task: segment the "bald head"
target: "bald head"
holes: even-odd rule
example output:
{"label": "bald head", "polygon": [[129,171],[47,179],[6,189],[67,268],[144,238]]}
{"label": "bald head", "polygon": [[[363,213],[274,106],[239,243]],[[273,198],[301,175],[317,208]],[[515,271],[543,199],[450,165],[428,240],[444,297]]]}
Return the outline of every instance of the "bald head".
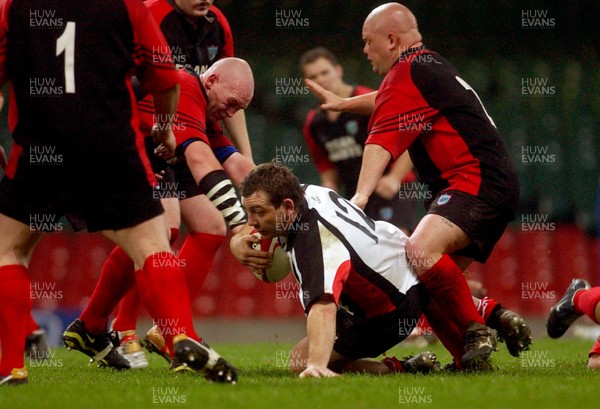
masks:
{"label": "bald head", "polygon": [[251,68],[247,62],[238,58],[230,57],[221,59],[216,62],[205,72],[200,77],[208,96],[207,117],[213,121],[217,121],[234,115],[238,110],[247,108],[253,96],[254,90],[254,80]]}
{"label": "bald head", "polygon": [[417,20],[411,11],[406,7],[398,3],[386,3],[374,9],[367,17],[363,25],[363,39],[365,42],[364,52],[371,63],[374,71],[382,75],[386,74],[402,52],[412,47],[421,45],[422,36],[418,30]]}

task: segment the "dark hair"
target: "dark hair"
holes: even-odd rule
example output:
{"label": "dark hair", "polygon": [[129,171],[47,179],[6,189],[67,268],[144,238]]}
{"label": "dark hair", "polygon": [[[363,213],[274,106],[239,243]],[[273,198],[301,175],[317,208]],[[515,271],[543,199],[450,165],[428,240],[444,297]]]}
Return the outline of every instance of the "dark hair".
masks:
{"label": "dark hair", "polygon": [[247,197],[260,190],[268,194],[272,205],[276,208],[280,207],[284,199],[288,198],[292,200],[296,208],[300,209],[304,199],[304,191],[298,179],[289,168],[276,161],[268,163],[260,164],[249,173],[241,184],[240,191],[242,197]]}
{"label": "dark hair", "polygon": [[303,73],[305,64],[306,65],[314,62],[320,58],[324,58],[328,60],[335,66],[339,65],[337,58],[331,51],[323,47],[318,47],[311,49],[306,52],[301,56],[300,61],[300,68]]}

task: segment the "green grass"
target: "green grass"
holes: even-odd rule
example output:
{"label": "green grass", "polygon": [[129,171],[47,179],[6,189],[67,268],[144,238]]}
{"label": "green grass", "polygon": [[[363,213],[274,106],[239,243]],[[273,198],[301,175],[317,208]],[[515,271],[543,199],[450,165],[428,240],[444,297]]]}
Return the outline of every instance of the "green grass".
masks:
{"label": "green grass", "polygon": [[[194,374],[173,374],[168,371],[166,362],[153,354],[150,358],[150,369],[139,371],[117,372],[87,364],[86,356],[76,351],[54,350],[54,354],[45,366],[30,366],[30,384],[20,387],[0,387],[0,408],[7,408],[156,408],[182,407],[199,408],[275,408],[279,409],[356,408],[473,408],[477,407],[510,409],[531,408],[587,408],[598,407],[598,388],[600,373],[587,370],[586,363],[591,341],[542,339],[537,341],[529,355],[523,359],[515,359],[508,354],[504,346],[493,356],[498,368],[493,374],[473,375],[441,373],[429,376],[417,375],[400,375],[378,377],[365,375],[347,375],[332,379],[298,379],[287,372],[282,363],[287,355],[290,344],[214,345],[217,350],[241,369],[238,385],[210,384]],[[449,361],[449,355],[437,344],[430,347],[445,364]],[[387,354],[405,355],[418,350],[397,347]]]}

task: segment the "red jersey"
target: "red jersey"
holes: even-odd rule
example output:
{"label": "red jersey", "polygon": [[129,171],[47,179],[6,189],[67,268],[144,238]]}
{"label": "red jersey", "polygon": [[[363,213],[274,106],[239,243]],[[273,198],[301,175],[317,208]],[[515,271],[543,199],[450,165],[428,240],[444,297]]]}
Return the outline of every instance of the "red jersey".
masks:
{"label": "red jersey", "polygon": [[[178,149],[183,149],[189,143],[196,140],[201,140],[213,148],[218,148],[231,145],[230,141],[224,134],[222,128],[218,122],[208,122],[206,114],[208,98],[198,76],[190,73],[185,70],[179,70],[180,88],[180,95],[176,113],[172,120],[172,128],[175,136]],[[144,136],[150,136],[152,127],[156,123],[165,121],[157,121],[152,104],[152,97],[148,95],[138,103],[138,110],[140,118],[140,128]]]}
{"label": "red jersey", "polygon": [[370,120],[370,133],[366,143],[378,144],[388,150],[394,159],[408,149],[412,160],[421,180],[429,185],[434,198],[440,190],[456,190],[466,192],[500,208],[514,209],[518,203],[519,185],[515,169],[505,144],[496,127],[473,90],[460,76],[454,67],[440,55],[420,47],[404,52],[383,80],[376,98],[376,106]]}

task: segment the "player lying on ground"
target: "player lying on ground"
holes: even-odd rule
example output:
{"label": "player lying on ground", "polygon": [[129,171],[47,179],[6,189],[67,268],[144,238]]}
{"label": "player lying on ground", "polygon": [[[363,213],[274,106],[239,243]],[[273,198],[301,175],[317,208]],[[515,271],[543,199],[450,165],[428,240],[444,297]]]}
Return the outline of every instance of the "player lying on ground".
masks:
{"label": "player lying on ground", "polygon": [[[574,279],[559,302],[553,306],[549,315],[547,322],[547,329],[548,335],[552,338],[558,338],[562,336],[576,319],[585,314],[596,323],[600,325],[600,287],[592,287],[585,279]],[[600,369],[600,336],[589,353],[588,368],[593,369]]]}
{"label": "player lying on ground", "polygon": [[[262,164],[252,171],[242,184],[241,191],[244,206],[248,213],[248,225],[231,240],[230,246],[235,257],[246,266],[257,270],[265,268],[269,263],[269,253],[250,249],[259,239],[249,233],[254,229],[264,237],[279,237],[282,247],[287,251],[296,278],[301,285],[301,302],[307,315],[307,338],[298,343],[292,353],[291,369],[305,376],[333,376],[336,372],[361,371],[381,374],[402,370],[403,365],[394,359],[382,363],[361,359],[367,357],[375,357],[402,341],[415,327],[422,311],[444,343],[459,350],[452,353],[460,369],[462,334],[450,325],[440,327],[439,308],[427,294],[404,257],[408,237],[392,224],[368,218],[362,211],[332,190],[312,185],[302,187],[290,170],[276,163]],[[514,336],[525,324],[519,317],[498,306],[492,314],[497,323],[502,321],[503,336],[514,342]]]}

